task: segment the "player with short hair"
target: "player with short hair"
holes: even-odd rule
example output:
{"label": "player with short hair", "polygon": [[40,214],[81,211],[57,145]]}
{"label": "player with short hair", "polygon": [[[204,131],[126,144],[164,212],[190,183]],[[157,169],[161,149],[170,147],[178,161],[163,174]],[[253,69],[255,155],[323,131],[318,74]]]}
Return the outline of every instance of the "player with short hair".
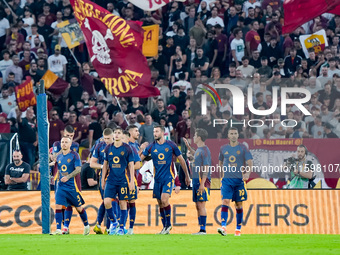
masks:
{"label": "player with short hair", "polygon": [[[218,233],[224,236],[226,235],[226,227],[228,216],[228,209],[230,206],[230,200],[235,201],[237,225],[236,224],[235,236],[241,236],[241,226],[243,219],[243,211],[242,202],[247,200],[247,191],[245,185],[245,183],[249,178],[253,164],[251,153],[245,145],[238,142],[238,138],[239,136],[237,128],[231,127],[228,131],[229,144],[223,145],[220,150],[219,157],[219,165],[222,170],[221,173],[224,173],[221,189],[222,200],[221,219],[221,228],[218,228]],[[244,166],[246,162],[247,166]]]}
{"label": "player with short hair", "polygon": [[127,232],[127,234],[132,235],[133,233],[133,229],[136,217],[136,212],[135,199],[136,201],[138,195],[137,184],[137,172],[139,168],[140,170],[141,164],[142,166],[140,157],[138,153],[139,145],[138,143],[139,133],[137,126],[135,126],[137,130],[137,132],[136,132],[134,127],[130,127],[135,125],[133,125],[127,127],[127,130],[124,131],[124,142],[130,146],[134,155],[134,167],[135,171],[134,174],[135,190],[132,192],[130,192],[128,201],[129,219],[130,223],[129,224],[129,228]]}
{"label": "player with short hair", "polygon": [[[114,235],[117,229],[118,223],[112,209],[112,199],[116,197],[118,193],[121,213],[119,221],[120,228],[119,228],[116,235],[124,235],[125,222],[127,215],[127,201],[129,197],[129,193],[135,191],[135,185],[133,181],[128,181],[134,179],[134,160],[132,151],[130,146],[122,142],[123,136],[123,128],[117,127],[114,131],[114,143],[106,146],[104,154],[104,161],[102,173],[102,187],[104,190],[104,203],[107,214],[111,222],[109,233],[109,235]],[[128,176],[129,173],[130,179]]]}
{"label": "player with short hair", "polygon": [[154,166],[155,170],[154,180],[153,197],[156,198],[159,205],[161,218],[162,219],[163,227],[162,231],[158,234],[169,234],[172,228],[171,221],[171,207],[169,201],[172,192],[175,179],[175,172],[172,166],[173,156],[177,157],[184,172],[186,176],[185,180],[188,187],[190,184],[190,179],[187,167],[184,159],[180,151],[175,143],[171,141],[164,139],[164,134],[165,130],[163,126],[158,125],[154,127],[153,132],[155,141],[147,146],[143,152],[141,159],[142,160],[150,154],[153,161]]}
{"label": "player with short hair", "polygon": [[208,137],[208,133],[205,129],[197,128],[194,135],[193,140],[198,147],[196,151],[189,145],[187,139],[183,138],[185,144],[189,151],[188,152],[189,158],[192,158],[193,154],[192,171],[192,180],[193,202],[195,202],[198,216],[198,222],[201,230],[193,235],[206,235],[206,221],[207,217],[206,206],[206,201],[209,201],[210,195],[210,180],[211,176],[210,172],[211,162],[211,154],[209,148],[205,145],[205,141]]}
{"label": "player with short hair", "polygon": [[56,235],[61,235],[62,233],[61,229],[62,219],[62,206],[67,206],[71,205],[75,207],[79,214],[84,224],[84,235],[88,235],[90,231],[90,227],[88,222],[87,215],[85,210],[82,206],[84,203],[82,196],[76,184],[75,177],[77,175],[81,172],[81,161],[78,153],[71,150],[72,140],[68,137],[63,137],[61,140],[61,145],[62,153],[57,156],[57,160],[59,175],[61,177],[57,184],[57,187],[55,195],[56,207],[56,211],[55,215],[57,230],[51,234]]}
{"label": "player with short hair", "polygon": [[[54,177],[55,182],[56,181],[58,177],[58,171],[57,164],[53,163],[53,162],[57,157],[59,155],[62,153],[61,147],[61,143],[60,141],[56,141],[53,145],[53,149],[52,162],[50,165],[54,166],[54,168],[52,168],[52,173]],[[62,230],[63,234],[69,234],[69,227],[71,220],[73,212],[73,210],[72,206],[66,206],[68,207],[62,209],[63,213],[63,225],[64,225]],[[64,127],[63,136],[68,137],[70,138],[72,142],[71,147],[70,149],[75,152],[79,153],[79,145],[78,143],[73,141],[74,135],[75,135],[75,131],[73,127],[70,125],[68,125]],[[78,187],[79,190],[81,190],[81,179],[80,175],[76,175],[76,183]]]}
{"label": "player with short hair", "polygon": [[[99,169],[100,170],[99,181],[99,189],[102,200],[102,202],[98,210],[97,220],[97,224],[95,226],[93,230],[96,234],[103,234],[102,230],[101,229],[101,224],[103,220],[105,215],[104,196],[104,191],[101,186],[101,177],[102,173],[101,171],[103,167],[104,159],[104,154],[106,146],[111,144],[114,142],[113,135],[113,130],[109,128],[105,128],[103,132],[103,141],[97,144],[91,153],[92,155],[90,159],[90,167],[95,169]],[[117,218],[119,218],[119,214],[118,201],[115,197],[112,201],[112,206],[114,213]],[[107,217],[106,232],[106,234],[110,226],[110,221]]]}

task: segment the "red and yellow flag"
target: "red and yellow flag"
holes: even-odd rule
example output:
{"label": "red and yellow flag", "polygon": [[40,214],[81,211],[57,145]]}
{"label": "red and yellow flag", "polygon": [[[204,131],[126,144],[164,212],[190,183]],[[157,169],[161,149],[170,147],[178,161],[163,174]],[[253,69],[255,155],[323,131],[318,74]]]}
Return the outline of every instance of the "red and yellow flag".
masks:
{"label": "red and yellow flag", "polygon": [[42,78],[43,81],[44,79],[44,85],[46,90],[50,91],[52,93],[57,95],[61,95],[66,89],[68,87],[68,83],[49,70],[48,69]]}
{"label": "red and yellow flag", "polygon": [[36,97],[33,91],[33,81],[32,81],[30,76],[26,76],[26,81],[21,84],[20,85],[15,87],[15,89],[17,104],[19,108],[20,111],[26,111],[26,110],[28,107],[36,105]]}
{"label": "red and yellow flag", "polygon": [[159,95],[159,90],[151,85],[151,72],[149,68],[145,57],[142,52],[143,36],[144,32],[140,25],[133,21],[127,21],[122,18],[111,13],[88,0],[69,0],[74,10],[74,14],[83,32],[91,60],[102,81],[105,85],[107,90],[114,96],[123,97],[135,96],[136,97],[151,97]]}

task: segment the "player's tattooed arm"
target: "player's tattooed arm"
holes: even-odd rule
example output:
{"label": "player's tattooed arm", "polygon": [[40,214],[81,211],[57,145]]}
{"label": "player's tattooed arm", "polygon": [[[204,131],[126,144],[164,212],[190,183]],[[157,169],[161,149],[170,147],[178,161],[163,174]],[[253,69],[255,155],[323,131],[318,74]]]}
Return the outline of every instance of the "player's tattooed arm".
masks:
{"label": "player's tattooed arm", "polygon": [[187,148],[190,152],[193,156],[195,154],[195,150],[191,147],[187,139],[185,138],[183,138],[183,140]]}
{"label": "player's tattooed arm", "polygon": [[79,166],[77,167],[76,168],[76,169],[65,177],[69,178],[67,179],[70,179],[74,177],[81,172],[81,167]]}

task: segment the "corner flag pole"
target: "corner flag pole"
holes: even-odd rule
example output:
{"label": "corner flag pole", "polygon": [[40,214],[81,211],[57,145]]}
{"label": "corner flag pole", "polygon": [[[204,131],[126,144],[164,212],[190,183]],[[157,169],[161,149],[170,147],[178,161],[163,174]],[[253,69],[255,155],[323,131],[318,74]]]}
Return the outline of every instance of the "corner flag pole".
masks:
{"label": "corner flag pole", "polygon": [[44,80],[40,80],[39,90],[37,98],[37,114],[38,130],[39,160],[40,164],[41,184],[42,219],[42,234],[49,234],[50,232],[51,213],[50,212],[50,185],[49,162],[49,142],[48,144],[49,136],[49,126],[47,108],[47,98],[44,85]]}

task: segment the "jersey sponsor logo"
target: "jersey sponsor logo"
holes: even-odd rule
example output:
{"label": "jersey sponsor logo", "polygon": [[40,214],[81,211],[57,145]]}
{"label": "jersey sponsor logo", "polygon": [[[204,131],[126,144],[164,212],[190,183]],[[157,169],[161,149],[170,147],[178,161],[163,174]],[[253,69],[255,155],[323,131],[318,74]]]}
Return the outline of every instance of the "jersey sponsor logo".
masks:
{"label": "jersey sponsor logo", "polygon": [[159,160],[163,160],[165,157],[163,153],[160,153],[158,156]]}
{"label": "jersey sponsor logo", "polygon": [[229,162],[234,163],[236,161],[236,157],[232,155],[229,157]]}
{"label": "jersey sponsor logo", "polygon": [[118,156],[115,156],[113,159],[114,164],[115,163],[119,163],[120,160]]}
{"label": "jersey sponsor logo", "polygon": [[63,172],[67,171],[67,166],[66,165],[62,165],[61,168],[62,173]]}

